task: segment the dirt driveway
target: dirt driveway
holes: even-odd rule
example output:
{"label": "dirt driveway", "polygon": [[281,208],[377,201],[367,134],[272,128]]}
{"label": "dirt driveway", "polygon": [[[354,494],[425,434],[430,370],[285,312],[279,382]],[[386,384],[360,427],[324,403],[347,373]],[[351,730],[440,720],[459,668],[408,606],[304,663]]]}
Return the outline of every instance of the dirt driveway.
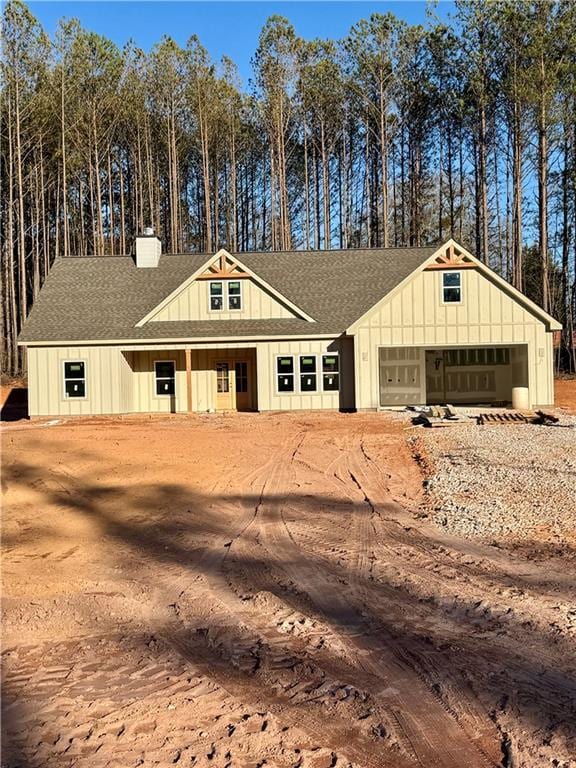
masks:
{"label": "dirt driveway", "polygon": [[568,575],[489,547],[450,537],[415,515],[423,480],[406,444],[403,422],[375,414],[254,415],[162,419],[87,420],[48,427],[4,431],[4,762],[6,766],[215,766],[319,768],[358,766],[378,768],[479,768],[510,764],[510,750],[523,739],[523,766],[548,766],[569,748],[563,728],[574,692],[569,646],[553,629],[555,607],[572,588]]}

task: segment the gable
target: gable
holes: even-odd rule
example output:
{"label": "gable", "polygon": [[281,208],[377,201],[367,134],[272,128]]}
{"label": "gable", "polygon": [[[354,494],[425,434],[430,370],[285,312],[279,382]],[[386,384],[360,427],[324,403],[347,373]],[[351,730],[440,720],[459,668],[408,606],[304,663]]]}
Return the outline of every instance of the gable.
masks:
{"label": "gable", "polygon": [[228,310],[210,311],[210,280],[196,280],[185,287],[154,315],[147,322],[165,321],[230,320],[288,318],[297,318],[297,314],[258,284],[251,276],[241,280],[242,309],[232,311]]}
{"label": "gable", "polygon": [[[471,325],[486,326],[504,326],[524,324],[544,324],[547,331],[561,328],[560,324],[537,305],[454,241],[450,240],[441,247],[425,262],[348,328],[348,333],[355,332],[359,328],[387,323],[393,327],[442,327],[465,328]],[[463,295],[462,302],[458,304],[445,304],[442,299],[442,274],[458,271],[461,276]],[[494,330],[492,341],[498,341],[498,331]],[[447,343],[441,331],[442,338],[438,343]],[[482,341],[490,341],[486,332]],[[466,332],[460,331],[459,336],[464,336]],[[436,343],[427,339],[425,343]]]}
{"label": "gable", "polygon": [[[138,323],[138,327],[149,322],[172,321],[199,321],[276,319],[295,318],[313,321],[311,318],[226,251],[222,248],[218,253],[167,297],[144,318]],[[223,309],[212,309],[210,302],[210,290],[213,283],[220,285],[224,295]],[[232,284],[241,293],[241,309],[229,309],[226,299]]]}

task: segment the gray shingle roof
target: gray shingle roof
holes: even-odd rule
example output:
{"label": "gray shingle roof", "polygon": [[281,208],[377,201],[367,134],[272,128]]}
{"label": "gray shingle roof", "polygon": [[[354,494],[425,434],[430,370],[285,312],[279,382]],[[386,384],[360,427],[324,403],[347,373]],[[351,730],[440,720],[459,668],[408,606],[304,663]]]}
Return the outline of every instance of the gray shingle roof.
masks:
{"label": "gray shingle roof", "polygon": [[136,324],[210,258],[207,254],[162,255],[158,268],[137,269],[131,256],[62,258],[55,262],[19,337],[21,342],[100,340],[177,339],[269,335],[339,335],[432,255],[437,247],[415,248],[241,253],[237,254],[240,261],[316,321],[311,323],[303,319],[180,321],[153,321],[137,329]]}

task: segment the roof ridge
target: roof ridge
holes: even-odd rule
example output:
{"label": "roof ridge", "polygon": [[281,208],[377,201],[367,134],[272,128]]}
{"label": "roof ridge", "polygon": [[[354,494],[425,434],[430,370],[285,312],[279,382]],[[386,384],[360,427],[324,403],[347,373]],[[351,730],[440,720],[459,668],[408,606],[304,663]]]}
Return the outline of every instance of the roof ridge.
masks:
{"label": "roof ridge", "polygon": [[[240,260],[242,256],[267,255],[306,254],[316,254],[321,255],[339,253],[375,252],[402,251],[422,251],[436,249],[439,244],[433,244],[422,246],[380,246],[347,248],[313,249],[271,250],[228,251],[231,256],[237,256]],[[57,259],[107,259],[134,258],[133,254],[74,254],[60,255]],[[209,258],[216,254],[205,252],[188,251],[190,252],[171,252],[161,253],[162,257],[181,256],[204,257]]]}

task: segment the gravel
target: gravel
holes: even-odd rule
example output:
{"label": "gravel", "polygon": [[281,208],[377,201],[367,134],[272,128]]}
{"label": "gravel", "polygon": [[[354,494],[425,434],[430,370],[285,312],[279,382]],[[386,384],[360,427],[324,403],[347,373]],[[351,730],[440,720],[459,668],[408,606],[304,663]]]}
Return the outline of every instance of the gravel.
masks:
{"label": "gravel", "polygon": [[526,543],[533,541],[547,542],[553,545],[571,543],[576,547],[576,417],[562,416],[558,426],[517,425],[493,426],[459,425],[443,429],[429,430],[423,429],[412,439],[414,448],[428,471],[426,507],[436,523],[457,535],[497,543],[504,540]]}

